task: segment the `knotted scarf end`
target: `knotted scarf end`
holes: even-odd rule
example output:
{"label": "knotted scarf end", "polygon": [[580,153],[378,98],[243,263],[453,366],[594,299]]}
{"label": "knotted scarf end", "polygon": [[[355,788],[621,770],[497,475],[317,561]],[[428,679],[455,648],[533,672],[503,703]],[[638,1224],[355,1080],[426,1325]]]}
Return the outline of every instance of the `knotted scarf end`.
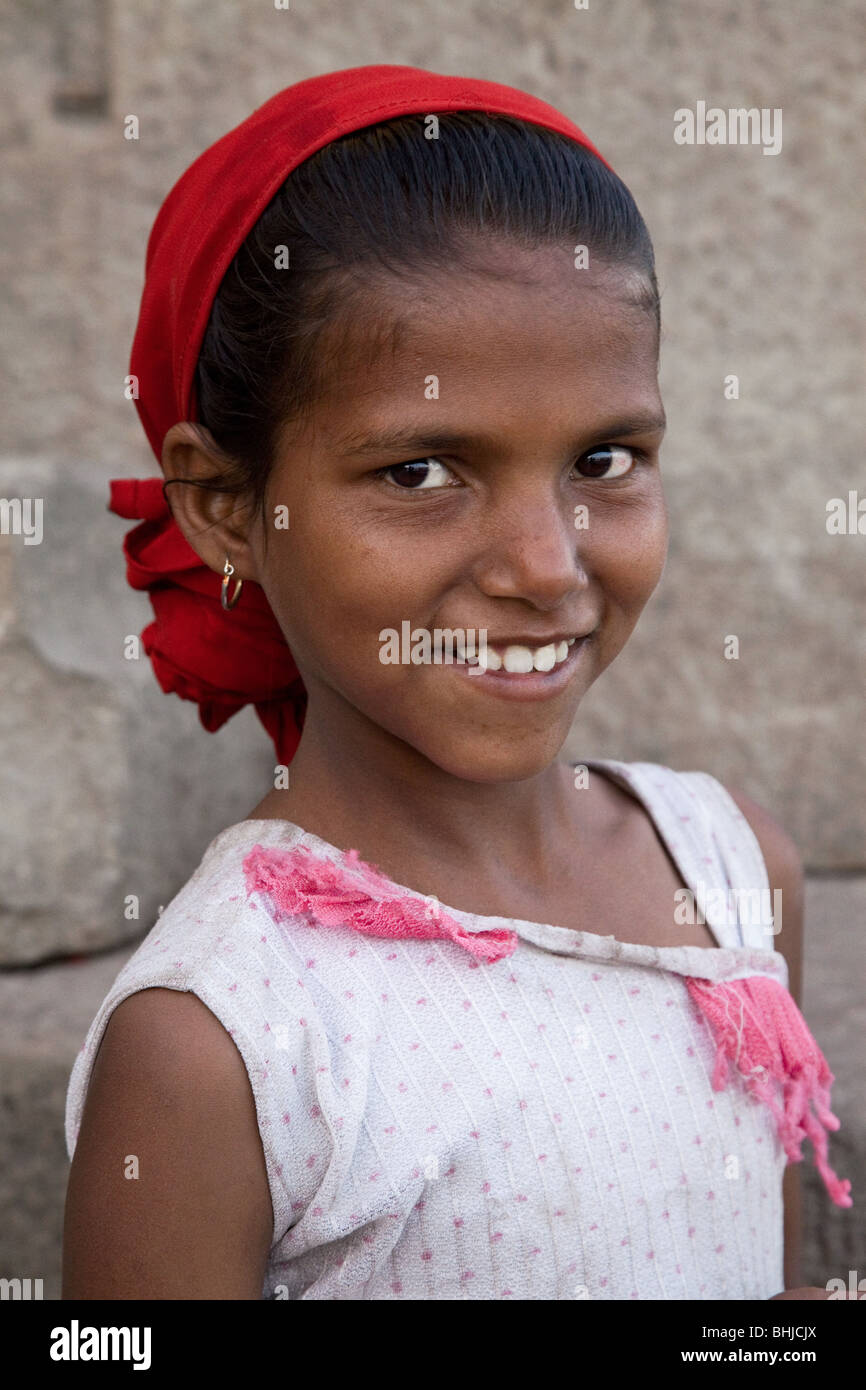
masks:
{"label": "knotted scarf end", "polygon": [[709,1025],[716,1044],[712,1089],[723,1090],[729,1079],[731,1066],[738,1071],[750,1093],[770,1109],[789,1162],[802,1161],[802,1139],[809,1137],[813,1147],[813,1161],[833,1202],[840,1207],[852,1207],[851,1181],[840,1179],[827,1162],[828,1132],[840,1129],[840,1122],[830,1109],[830,1093],[834,1077],[791,994],[780,982],[766,975],[715,983],[692,976],[685,979],[690,996]]}

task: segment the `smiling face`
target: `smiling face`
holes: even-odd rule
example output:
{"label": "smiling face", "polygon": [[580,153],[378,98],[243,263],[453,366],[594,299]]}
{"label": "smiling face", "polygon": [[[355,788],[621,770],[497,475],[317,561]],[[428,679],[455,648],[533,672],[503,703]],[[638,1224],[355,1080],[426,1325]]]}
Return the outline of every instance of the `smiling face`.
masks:
{"label": "smiling face", "polygon": [[[531,778],[557,759],[583,694],[622,649],[663,570],[668,529],[657,460],[665,422],[657,382],[657,332],[653,316],[636,298],[636,272],[623,268],[574,269],[569,248],[530,249],[499,241],[466,271],[458,269],[411,278],[370,276],[320,344],[328,366],[325,387],[301,423],[288,426],[269,482],[264,516],[283,503],[289,508],[289,530],[249,531],[249,554],[237,571],[261,582],[309,691],[308,718],[324,724],[337,749],[345,739],[377,756],[396,739],[448,774],[480,783]],[[505,645],[554,646],[554,658],[569,657],[546,675],[473,674],[458,664],[383,664],[381,632],[413,630],[486,630],[488,644],[502,656]]]}

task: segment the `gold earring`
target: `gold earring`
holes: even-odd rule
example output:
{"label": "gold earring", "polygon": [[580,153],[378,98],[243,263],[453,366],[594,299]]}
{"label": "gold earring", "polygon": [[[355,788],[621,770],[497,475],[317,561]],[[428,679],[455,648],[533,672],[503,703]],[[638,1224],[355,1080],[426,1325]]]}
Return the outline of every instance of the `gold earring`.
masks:
{"label": "gold earring", "polygon": [[221,601],[223,609],[228,610],[234,608],[239,598],[243,582],[244,581],[240,579],[236,581],[234,593],[231,599],[227,598],[230,578],[234,573],[234,568],[227,555],[225,561],[221,592]]}

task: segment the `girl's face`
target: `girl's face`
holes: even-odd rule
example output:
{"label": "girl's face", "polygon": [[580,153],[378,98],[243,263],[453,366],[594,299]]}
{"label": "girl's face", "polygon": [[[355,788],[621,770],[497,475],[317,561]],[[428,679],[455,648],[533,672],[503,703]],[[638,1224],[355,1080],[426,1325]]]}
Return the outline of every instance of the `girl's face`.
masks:
{"label": "girl's face", "polygon": [[[667,522],[658,463],[665,422],[657,381],[657,338],[654,317],[639,300],[637,273],[621,268],[574,268],[571,249],[524,249],[504,242],[469,271],[434,272],[408,280],[379,274],[321,341],[328,372],[324,392],[300,424],[287,432],[268,486],[266,516],[287,505],[290,526],[250,537],[250,576],[262,584],[310,693],[309,715],[354,738],[391,736],[452,776],[482,783],[529,778],[557,759],[584,692],[620,652],[660,577],[666,556]],[[502,658],[506,646],[567,648],[568,657],[548,672],[470,674],[471,666],[444,662],[383,663],[384,629],[401,632],[474,631]]]}

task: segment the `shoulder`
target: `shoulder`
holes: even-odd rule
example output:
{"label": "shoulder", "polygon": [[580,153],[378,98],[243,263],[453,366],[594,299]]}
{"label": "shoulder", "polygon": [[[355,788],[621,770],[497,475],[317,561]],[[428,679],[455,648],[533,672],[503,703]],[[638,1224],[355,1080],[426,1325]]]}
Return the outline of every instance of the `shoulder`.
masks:
{"label": "shoulder", "polygon": [[725,790],[745,817],[757,840],[764,859],[771,891],[780,895],[773,901],[781,903],[782,927],[778,934],[777,947],[788,963],[791,992],[799,1002],[802,961],[803,905],[805,886],[805,872],[799,848],[775,817],[765,808],[738,789],[725,785]]}
{"label": "shoulder", "polygon": [[771,886],[789,890],[792,898],[797,887],[803,883],[804,871],[801,854],[795,842],[775,817],[765,808],[738,789],[725,785],[725,790],[746,818],[760,846],[765,862]]}
{"label": "shoulder", "polygon": [[115,1069],[121,1071],[134,1064],[144,1080],[157,1075],[161,1085],[180,1083],[187,1085],[192,1077],[196,1084],[217,1090],[228,1083],[240,1083],[241,1090],[246,1088],[247,1076],[238,1050],[224,1026],[195,993],[161,986],[142,987],[115,1006],[108,1020],[94,1063],[94,1073],[107,1054],[114,1059]]}
{"label": "shoulder", "polygon": [[198,1148],[202,1158],[210,1154],[209,1145],[218,1139],[224,1156],[227,1145],[258,1138],[254,1100],[244,1060],[225,1027],[195,993],[156,986],[141,989],[125,998],[113,1008],[94,1057],[81,1129],[82,1139],[97,1109],[141,1126],[142,1133],[152,1134],[157,1121],[169,1127],[188,1153]]}
{"label": "shoulder", "polygon": [[[192,875],[161,912],[123,966],[110,992],[112,1008],[134,991],[156,988],[196,994],[224,1024],[262,1010],[269,1000],[268,981],[278,976],[292,993],[303,951],[304,921],[282,912],[278,924],[273,918],[266,895],[256,890],[247,869],[260,856],[280,853],[277,849],[258,843],[262,827],[241,823],[224,831],[214,839]],[[168,996],[164,1006],[174,1014],[181,1007]],[[148,1004],[142,1007],[150,1013],[157,1004]]]}
{"label": "shoulder", "polygon": [[113,1010],[97,1051],[70,1172],[64,1243],[64,1297],[249,1298],[259,1297],[273,1230],[273,1212],[254,1099],[243,1061],[227,1031],[194,993],[150,987],[124,998]]}

